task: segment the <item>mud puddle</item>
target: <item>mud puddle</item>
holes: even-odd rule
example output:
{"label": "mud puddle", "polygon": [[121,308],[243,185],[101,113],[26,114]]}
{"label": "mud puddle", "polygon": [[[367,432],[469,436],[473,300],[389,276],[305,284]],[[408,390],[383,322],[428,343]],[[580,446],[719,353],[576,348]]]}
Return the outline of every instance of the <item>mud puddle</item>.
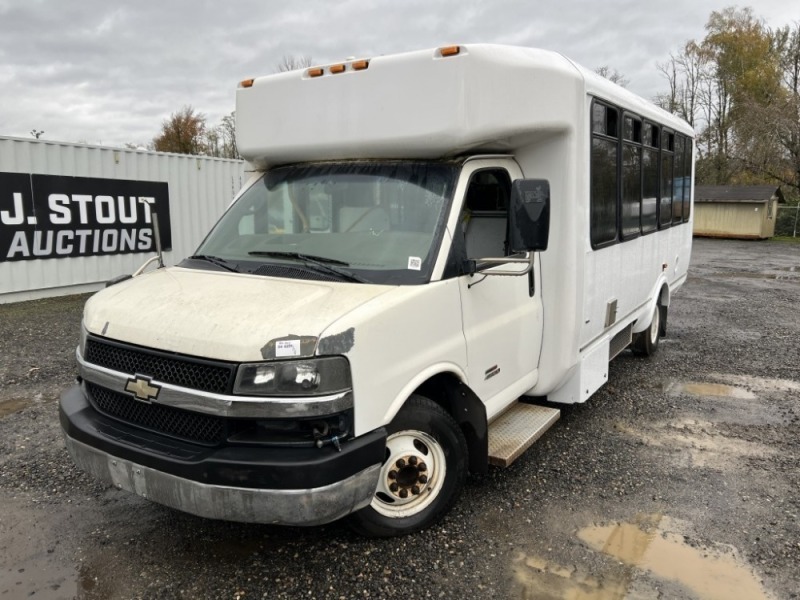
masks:
{"label": "mud puddle", "polygon": [[655,514],[638,516],[630,522],[588,526],[579,530],[576,535],[581,542],[593,551],[611,558],[616,561],[603,572],[585,573],[575,567],[557,565],[536,557],[521,555],[515,565],[515,576],[523,599],[618,600],[628,598],[685,597],[687,592],[699,600],[728,600],[732,598],[747,598],[751,600],[769,600],[769,596],[752,570],[740,557],[735,547],[718,544],[691,544],[683,533],[681,524],[669,518]]}
{"label": "mud puddle", "polygon": [[717,277],[735,279],[740,278],[744,279],[767,280],[791,280],[796,279],[797,275],[796,271],[794,267],[787,268],[773,268],[772,271],[781,271],[778,273],[748,272],[727,272],[715,274]]}
{"label": "mud puddle", "polygon": [[774,450],[762,444],[727,436],[720,432],[716,424],[707,421],[686,418],[663,423],[652,429],[642,429],[618,423],[616,429],[641,441],[647,445],[673,451],[679,466],[692,467],[706,467],[718,470],[734,469],[741,458],[762,458],[774,454]]}
{"label": "mud puddle", "polygon": [[685,395],[700,397],[707,397],[752,400],[760,396],[770,396],[792,392],[800,392],[800,382],[791,380],[764,378],[754,376],[713,373],[709,373],[707,377],[716,381],[711,383],[668,381],[664,384],[664,391],[672,396]]}
{"label": "mud puddle", "polygon": [[665,385],[665,392],[669,395],[673,396],[688,395],[698,397],[730,398],[732,399],[753,400],[757,397],[754,393],[741,387],[719,383],[670,382]]}
{"label": "mud puddle", "polygon": [[33,404],[34,400],[31,398],[12,398],[7,400],[0,400],[0,418],[2,418],[13,413],[19,412]]}

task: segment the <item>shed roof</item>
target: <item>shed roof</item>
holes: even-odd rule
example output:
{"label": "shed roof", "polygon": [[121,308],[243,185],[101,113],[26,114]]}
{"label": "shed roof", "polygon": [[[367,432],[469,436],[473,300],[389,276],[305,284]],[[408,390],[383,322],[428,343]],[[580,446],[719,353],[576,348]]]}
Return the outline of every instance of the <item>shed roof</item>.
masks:
{"label": "shed roof", "polygon": [[784,201],[783,195],[779,187],[777,188],[773,185],[749,185],[721,186],[701,185],[695,187],[695,202],[700,203],[765,203],[776,196],[780,202]]}

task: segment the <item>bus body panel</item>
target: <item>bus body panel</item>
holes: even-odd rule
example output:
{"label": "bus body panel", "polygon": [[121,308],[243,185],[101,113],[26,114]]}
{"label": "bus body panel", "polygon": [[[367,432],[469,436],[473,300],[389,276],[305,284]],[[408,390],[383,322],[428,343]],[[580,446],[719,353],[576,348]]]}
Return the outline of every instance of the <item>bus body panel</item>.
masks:
{"label": "bus body panel", "polygon": [[[564,403],[584,402],[608,380],[610,358],[633,336],[648,331],[656,306],[668,307],[673,292],[686,280],[691,251],[693,167],[664,175],[670,190],[688,190],[686,210],[671,226],[622,240],[620,215],[615,223],[618,237],[593,245],[593,140],[611,138],[619,161],[628,139],[597,131],[594,108],[598,103],[693,145],[693,131],[685,122],[556,53],[542,50],[477,44],[383,56],[256,78],[237,89],[237,145],[256,172],[200,248],[228,230],[214,255],[195,257],[192,264],[135,276],[100,293],[87,303],[78,362],[84,382],[62,395],[61,420],[74,461],[98,477],[144,495],[148,484],[135,476],[141,468],[167,505],[205,516],[295,524],[322,523],[375,504],[379,480],[384,500],[391,492],[389,457],[397,417],[415,394],[426,391],[469,435],[471,456],[486,456],[489,425],[526,394]],[[550,193],[549,243],[545,250],[514,257],[503,245],[513,180],[547,180]],[[186,440],[184,433],[154,431],[151,423],[131,422],[100,409],[95,394],[104,386],[140,411],[180,409],[186,418],[213,417],[223,430],[212,442]],[[197,387],[194,376],[167,383],[147,371],[153,356],[167,368],[228,371],[228,383],[213,392]],[[112,354],[148,358],[143,367],[97,366],[86,352],[87,336]],[[469,230],[478,223],[501,236],[489,256],[471,256]],[[341,386],[316,394],[322,364],[335,365]],[[350,256],[301,254],[303,243],[322,254],[340,243]],[[480,263],[481,258],[520,259],[495,267]],[[615,179],[615,208],[622,213],[621,184]],[[279,244],[284,257],[275,264],[270,244]],[[225,502],[258,510],[225,511]],[[391,175],[397,169],[413,173],[406,180]],[[296,499],[304,511],[292,511]]]}

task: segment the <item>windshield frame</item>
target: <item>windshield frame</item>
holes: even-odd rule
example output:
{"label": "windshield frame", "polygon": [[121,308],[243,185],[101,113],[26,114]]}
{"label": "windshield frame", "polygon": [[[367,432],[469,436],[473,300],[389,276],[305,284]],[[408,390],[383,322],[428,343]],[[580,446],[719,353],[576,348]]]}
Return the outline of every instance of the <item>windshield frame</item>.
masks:
{"label": "windshield frame", "polygon": [[[265,171],[242,190],[196,249],[195,255],[206,255],[233,263],[241,273],[262,275],[256,271],[267,265],[274,265],[306,270],[309,279],[330,280],[331,272],[338,270],[342,273],[341,281],[361,281],[375,284],[398,285],[421,285],[430,281],[439,257],[461,169],[461,161],[449,160],[374,160],[330,161],[281,165]],[[261,256],[256,252],[249,254],[247,258],[227,256],[223,253],[218,253],[208,241],[215,240],[215,235],[230,235],[221,231],[225,228],[230,228],[242,211],[242,202],[254,203],[248,194],[259,193],[259,186],[266,186],[268,190],[291,180],[315,175],[316,170],[320,175],[333,176],[340,174],[348,176],[361,175],[362,167],[364,175],[376,177],[389,177],[432,193],[430,189],[419,185],[412,180],[390,176],[395,173],[415,173],[417,169],[436,169],[430,172],[438,178],[443,186],[441,193],[437,190],[434,195],[442,202],[432,230],[426,229],[424,233],[431,236],[427,254],[421,261],[418,269],[411,267],[410,258],[408,268],[365,268],[356,264],[341,266],[334,264],[326,265],[327,276],[319,270],[314,261],[308,261],[301,258]],[[211,262],[194,260],[190,258],[183,261],[179,266],[207,270],[221,270]],[[301,232],[315,235],[313,229]],[[286,278],[296,278],[288,274]]]}

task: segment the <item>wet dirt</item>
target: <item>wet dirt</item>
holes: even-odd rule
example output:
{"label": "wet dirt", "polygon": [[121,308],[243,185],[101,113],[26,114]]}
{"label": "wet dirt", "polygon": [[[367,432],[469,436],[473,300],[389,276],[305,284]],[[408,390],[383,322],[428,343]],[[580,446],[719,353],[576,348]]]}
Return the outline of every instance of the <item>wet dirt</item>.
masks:
{"label": "wet dirt", "polygon": [[671,300],[668,335],[656,356],[643,360],[625,351],[610,364],[608,384],[583,405],[563,406],[561,419],[511,467],[469,479],[459,502],[439,526],[405,538],[371,541],[354,536],[343,523],[297,529],[209,521],[179,513],[99,484],[74,467],[65,450],[58,422],[57,394],[75,380],[74,357],[83,297],[0,306],[0,599],[41,598],[47,600],[257,598],[434,598],[703,600],[721,598],[800,599],[800,301],[800,246],[696,239],[689,281]]}
{"label": "wet dirt", "polygon": [[728,600],[738,598],[750,600],[770,600],[754,571],[741,559],[739,550],[727,545],[692,543],[685,524],[657,514],[635,516],[630,522],[590,525],[582,528],[574,535],[589,549],[614,559],[616,564],[590,574],[578,567],[558,565],[534,556],[518,555],[514,570],[521,597],[526,599],[609,600],[622,600],[626,598],[663,597],[664,588],[681,590],[699,600]]}
{"label": "wet dirt", "polygon": [[693,396],[708,397],[718,397],[750,400],[755,399],[755,395],[746,389],[739,387],[717,383],[696,383],[688,382],[684,383],[678,382],[670,382],[665,387],[666,393],[673,395],[688,394]]}
{"label": "wet dirt", "polygon": [[33,399],[29,398],[10,398],[6,400],[0,400],[0,418],[4,417],[12,413],[18,412],[29,406],[33,403]]}
{"label": "wet dirt", "polygon": [[727,600],[738,597],[753,600],[765,600],[767,596],[757,578],[749,567],[739,558],[737,550],[731,547],[701,546],[693,547],[686,542],[687,536],[675,531],[675,526],[670,520],[659,515],[649,515],[637,518],[634,522],[589,526],[578,532],[578,536],[588,547],[617,559],[626,565],[648,573],[659,579],[670,580],[693,591],[698,598],[704,600]]}
{"label": "wet dirt", "polygon": [[52,522],[68,517],[63,510],[49,510],[44,507],[33,508],[25,501],[0,494],[1,509],[0,514],[0,533],[2,556],[0,571],[0,598],[23,598],[32,596],[38,599],[55,600],[74,597],[78,594],[77,569],[61,550],[59,540],[53,539],[51,527]]}

